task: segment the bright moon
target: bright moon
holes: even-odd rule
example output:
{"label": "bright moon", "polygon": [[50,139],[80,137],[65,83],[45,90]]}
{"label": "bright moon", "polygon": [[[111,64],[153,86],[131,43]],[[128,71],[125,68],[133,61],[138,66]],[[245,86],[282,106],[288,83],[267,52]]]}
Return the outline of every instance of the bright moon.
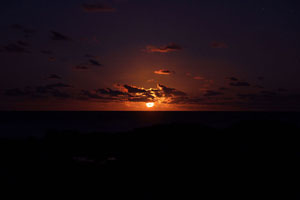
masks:
{"label": "bright moon", "polygon": [[146,105],[148,108],[152,108],[154,105],[154,103],[152,102],[148,102],[150,103],[146,103]]}

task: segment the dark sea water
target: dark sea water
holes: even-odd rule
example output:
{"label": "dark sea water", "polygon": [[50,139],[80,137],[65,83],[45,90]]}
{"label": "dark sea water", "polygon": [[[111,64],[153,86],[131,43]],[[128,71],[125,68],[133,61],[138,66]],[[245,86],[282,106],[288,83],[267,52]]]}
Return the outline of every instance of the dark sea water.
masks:
{"label": "dark sea water", "polygon": [[252,120],[269,121],[279,121],[300,126],[300,112],[0,112],[0,137],[14,137],[43,136],[49,131],[58,131],[71,130],[83,132],[110,132],[129,131],[136,128],[151,126],[159,124],[172,124],[176,123],[185,124],[199,124],[219,128],[225,128],[242,121]]}

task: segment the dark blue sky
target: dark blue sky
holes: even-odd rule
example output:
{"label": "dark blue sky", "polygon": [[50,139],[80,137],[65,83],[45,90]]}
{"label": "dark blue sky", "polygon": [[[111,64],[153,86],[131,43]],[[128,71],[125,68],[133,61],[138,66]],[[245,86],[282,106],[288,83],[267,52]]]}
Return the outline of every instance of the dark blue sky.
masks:
{"label": "dark blue sky", "polygon": [[0,55],[1,63],[0,84],[0,110],[146,110],[145,102],[155,102],[155,107],[151,110],[299,110],[300,95],[299,80],[300,66],[299,13],[300,5],[299,1],[283,0],[224,1],[176,0],[134,0],[94,1],[72,0],[61,1],[51,0],[13,0],[2,3],[1,8]]}

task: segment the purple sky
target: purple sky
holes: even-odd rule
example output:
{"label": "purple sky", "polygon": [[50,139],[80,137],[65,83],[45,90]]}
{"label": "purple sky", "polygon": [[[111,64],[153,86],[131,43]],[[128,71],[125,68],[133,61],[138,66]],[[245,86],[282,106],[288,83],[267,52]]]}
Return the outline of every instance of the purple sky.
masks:
{"label": "purple sky", "polygon": [[[299,2],[290,0],[254,0],[250,1],[192,0],[121,0],[101,1],[67,0],[63,1],[53,0],[13,0],[2,3],[0,10],[1,15],[0,50],[1,67],[0,80],[0,110],[291,110],[300,110],[300,49]],[[155,106],[150,109],[144,105],[148,102],[154,102]]]}

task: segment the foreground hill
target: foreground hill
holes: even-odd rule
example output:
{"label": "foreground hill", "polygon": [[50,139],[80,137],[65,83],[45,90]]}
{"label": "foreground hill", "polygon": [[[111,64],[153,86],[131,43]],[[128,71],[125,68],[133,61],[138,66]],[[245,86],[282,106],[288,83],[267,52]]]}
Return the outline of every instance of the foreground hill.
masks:
{"label": "foreground hill", "polygon": [[299,180],[300,138],[300,132],[298,127],[288,124],[275,121],[246,121],[224,129],[217,129],[195,124],[173,124],[153,126],[120,133],[105,133],[49,132],[43,139],[29,138],[25,140],[11,139],[0,139],[0,154],[1,158],[0,175],[1,188],[12,196],[17,195],[25,196],[32,195],[42,198],[51,195],[55,196],[64,194],[70,197],[77,197],[81,195],[85,197],[92,196],[99,199],[167,199],[174,198],[191,199],[198,198],[211,199],[220,198],[243,199],[282,197],[293,199],[299,199],[299,191],[295,181]]}

